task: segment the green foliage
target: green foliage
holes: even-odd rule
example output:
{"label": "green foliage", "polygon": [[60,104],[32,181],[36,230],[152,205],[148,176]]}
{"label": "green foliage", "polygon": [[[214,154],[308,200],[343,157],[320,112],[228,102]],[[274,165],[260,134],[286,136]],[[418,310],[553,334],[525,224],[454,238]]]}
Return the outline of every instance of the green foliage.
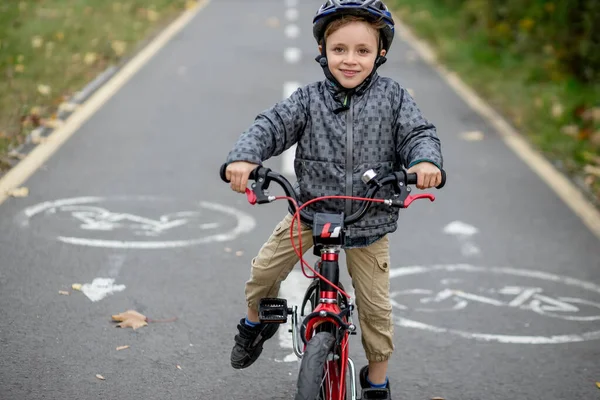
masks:
{"label": "green foliage", "polygon": [[499,50],[509,51],[515,54],[537,54],[542,58],[545,74],[538,75],[538,79],[560,80],[570,75],[582,82],[592,82],[600,79],[600,1],[595,0],[438,0],[448,6],[458,8],[461,12],[464,33],[475,32],[485,32],[490,46]]}

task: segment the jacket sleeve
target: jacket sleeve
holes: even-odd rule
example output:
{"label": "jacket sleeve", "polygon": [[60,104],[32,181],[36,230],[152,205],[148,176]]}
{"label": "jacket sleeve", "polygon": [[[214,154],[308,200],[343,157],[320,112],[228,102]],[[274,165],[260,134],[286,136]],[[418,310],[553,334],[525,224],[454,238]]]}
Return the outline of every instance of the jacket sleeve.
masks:
{"label": "jacket sleeve", "polygon": [[307,123],[307,96],[303,89],[299,87],[291,96],[258,115],[251,126],[240,136],[227,158],[227,163],[238,161],[245,161],[261,165],[260,164],[271,157],[279,155],[297,142]]}
{"label": "jacket sleeve", "polygon": [[443,159],[441,151],[441,144],[436,132],[435,126],[425,119],[422,115],[414,100],[408,91],[398,85],[400,102],[400,108],[396,110],[397,112],[395,127],[396,141],[396,151],[403,165],[407,168],[420,162],[425,161],[433,163],[441,169],[443,166]]}

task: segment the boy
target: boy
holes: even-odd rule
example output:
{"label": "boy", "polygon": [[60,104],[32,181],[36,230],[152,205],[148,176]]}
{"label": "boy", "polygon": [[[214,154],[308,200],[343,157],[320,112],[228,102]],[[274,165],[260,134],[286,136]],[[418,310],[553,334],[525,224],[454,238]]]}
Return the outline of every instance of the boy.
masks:
{"label": "boy", "polygon": [[[361,196],[366,188],[360,178],[363,172],[371,168],[384,176],[405,166],[418,174],[417,187],[421,189],[435,187],[441,183],[442,156],[440,143],[434,126],[425,120],[408,92],[392,79],[379,77],[375,70],[384,63],[394,36],[394,22],[386,6],[379,0],[328,0],[319,10],[314,19],[313,31],[320,53],[317,59],[328,79],[300,88],[288,98],[258,116],[251,127],[241,136],[228,156],[226,174],[234,191],[244,193],[250,172],[267,159],[297,144],[295,168],[299,198],[303,202],[318,196],[333,195]],[[387,234],[397,230],[398,211],[374,202],[363,220],[347,230],[347,264],[355,291],[363,345],[368,363],[360,372],[361,387],[387,388],[389,399],[388,361],[393,351],[393,328],[389,295],[389,245]],[[247,317],[241,319],[231,355],[232,366],[237,369],[248,367],[259,357],[264,342],[275,334],[279,325],[260,324],[257,313],[259,300],[264,297],[277,297],[281,281],[285,279],[298,260],[292,248],[288,234],[292,215],[288,215],[277,226],[252,263],[251,279],[246,283]],[[344,199],[313,203],[307,211],[334,212],[342,209],[347,216],[356,211],[358,205]],[[312,246],[310,227],[303,226],[302,239],[304,252]]]}

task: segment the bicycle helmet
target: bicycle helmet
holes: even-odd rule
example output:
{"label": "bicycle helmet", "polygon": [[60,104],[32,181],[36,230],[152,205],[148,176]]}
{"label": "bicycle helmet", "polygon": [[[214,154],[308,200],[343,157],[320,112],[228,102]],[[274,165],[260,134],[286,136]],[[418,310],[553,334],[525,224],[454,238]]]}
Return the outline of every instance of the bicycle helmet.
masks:
{"label": "bicycle helmet", "polygon": [[318,44],[323,40],[325,31],[328,24],[332,21],[346,15],[352,15],[359,16],[371,21],[382,20],[386,24],[385,28],[381,29],[381,36],[383,43],[383,48],[388,52],[394,37],[394,22],[390,12],[385,4],[380,0],[327,0],[318,10],[313,20],[313,34]]}

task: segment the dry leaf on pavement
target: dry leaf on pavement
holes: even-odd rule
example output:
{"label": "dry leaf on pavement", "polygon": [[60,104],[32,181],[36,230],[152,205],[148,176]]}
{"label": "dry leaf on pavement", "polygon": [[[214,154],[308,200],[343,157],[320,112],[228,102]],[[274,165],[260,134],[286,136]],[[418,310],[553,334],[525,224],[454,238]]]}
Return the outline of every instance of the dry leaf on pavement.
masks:
{"label": "dry leaf on pavement", "polygon": [[70,295],[70,293],[68,291],[60,290],[57,292],[62,295]]}
{"label": "dry leaf on pavement", "polygon": [[128,348],[131,346],[127,345],[123,345],[125,346],[120,346],[115,349],[118,351],[123,350]]}
{"label": "dry leaf on pavement", "polygon": [[460,134],[460,138],[467,141],[480,141],[484,139],[484,134],[480,131],[468,131]]}
{"label": "dry leaf on pavement", "polygon": [[146,316],[143,315],[134,310],[128,310],[128,311],[116,315],[112,315],[112,321],[121,322],[115,326],[117,327],[126,328],[130,327],[134,330],[148,325]]}
{"label": "dry leaf on pavement", "polygon": [[79,291],[83,290],[82,289],[82,284],[77,283],[73,283],[75,284],[72,284],[72,289]]}
{"label": "dry leaf on pavement", "polygon": [[29,194],[29,189],[26,187],[20,187],[14,189],[8,190],[6,194],[9,196],[14,197],[27,197]]}
{"label": "dry leaf on pavement", "polygon": [[600,382],[596,382],[596,385],[599,389],[600,387]]}
{"label": "dry leaf on pavement", "polygon": [[102,375],[98,374],[96,374],[96,378],[100,379],[101,380],[105,380],[105,379]]}
{"label": "dry leaf on pavement", "polygon": [[178,368],[176,369],[182,370],[181,366],[179,365],[175,366]]}

